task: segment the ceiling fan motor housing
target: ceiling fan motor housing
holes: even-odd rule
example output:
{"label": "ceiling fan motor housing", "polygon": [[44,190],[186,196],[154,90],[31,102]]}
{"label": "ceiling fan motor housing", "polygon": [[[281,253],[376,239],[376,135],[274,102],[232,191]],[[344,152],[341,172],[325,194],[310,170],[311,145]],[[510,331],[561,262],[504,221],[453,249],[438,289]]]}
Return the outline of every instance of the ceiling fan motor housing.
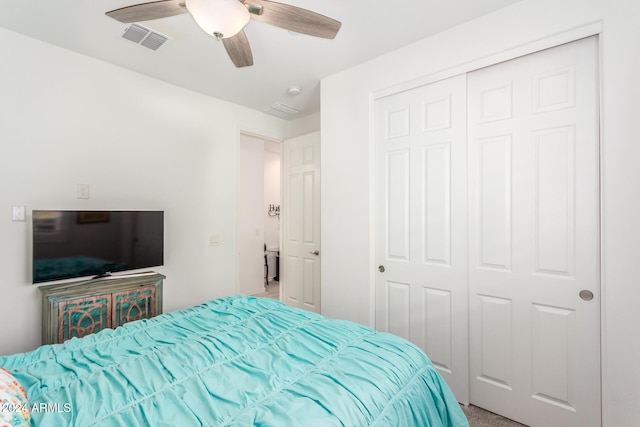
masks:
{"label": "ceiling fan motor housing", "polygon": [[209,35],[213,35],[218,39],[233,37],[235,35],[246,26],[250,19],[250,14],[246,7],[240,2],[236,0],[186,0],[186,7],[198,25]]}

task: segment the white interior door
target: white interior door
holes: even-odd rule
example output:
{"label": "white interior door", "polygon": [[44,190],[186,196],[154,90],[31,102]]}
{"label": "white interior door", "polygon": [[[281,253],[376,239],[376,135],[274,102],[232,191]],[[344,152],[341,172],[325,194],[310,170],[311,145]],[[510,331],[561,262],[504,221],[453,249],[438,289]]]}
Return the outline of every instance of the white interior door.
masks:
{"label": "white interior door", "polygon": [[599,182],[597,40],[592,37],[473,72],[468,77],[470,223],[469,228],[469,270],[471,402],[531,426],[600,426],[600,344],[599,223]]}
{"label": "white interior door", "polygon": [[280,259],[281,265],[280,278],[282,301],[291,306],[320,313],[320,143],[320,132],[315,132],[310,134],[284,141],[283,176],[283,204],[282,208],[283,240]]}
{"label": "white interior door", "polygon": [[376,328],[404,337],[423,349],[447,382],[459,401],[467,404],[469,397],[468,387],[467,261],[466,104],[466,79],[462,75],[378,100],[375,107],[376,193],[376,258],[379,269],[376,279]]}

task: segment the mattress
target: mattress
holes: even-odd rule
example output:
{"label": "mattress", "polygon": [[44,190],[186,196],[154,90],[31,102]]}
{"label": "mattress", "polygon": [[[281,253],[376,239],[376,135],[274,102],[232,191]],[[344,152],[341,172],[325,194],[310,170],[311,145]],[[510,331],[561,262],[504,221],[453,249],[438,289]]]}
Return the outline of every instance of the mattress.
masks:
{"label": "mattress", "polygon": [[317,314],[291,308],[273,299],[242,296],[233,296],[210,301],[195,307],[129,323],[114,330],[108,329],[80,339],[74,338],[62,344],[47,345],[30,352],[0,358],[0,366],[10,371],[26,391],[31,409],[31,425],[36,426],[419,426],[468,426],[467,420],[450,390],[424,353],[414,345],[394,335],[379,332],[355,323],[328,319]]}

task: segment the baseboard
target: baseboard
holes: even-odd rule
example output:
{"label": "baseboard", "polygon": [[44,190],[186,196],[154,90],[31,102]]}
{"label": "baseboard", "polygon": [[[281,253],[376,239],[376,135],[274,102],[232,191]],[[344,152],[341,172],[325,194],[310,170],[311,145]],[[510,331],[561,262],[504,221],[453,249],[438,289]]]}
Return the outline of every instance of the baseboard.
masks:
{"label": "baseboard", "polygon": [[265,288],[264,286],[262,287],[256,288],[242,292],[243,293],[247,295],[254,295],[261,294],[265,293]]}

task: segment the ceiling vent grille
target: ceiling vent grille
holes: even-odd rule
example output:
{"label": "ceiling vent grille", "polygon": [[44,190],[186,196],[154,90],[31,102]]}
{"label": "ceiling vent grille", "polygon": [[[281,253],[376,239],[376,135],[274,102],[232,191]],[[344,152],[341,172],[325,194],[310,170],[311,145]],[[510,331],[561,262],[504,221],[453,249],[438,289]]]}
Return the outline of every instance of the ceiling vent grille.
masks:
{"label": "ceiling vent grille", "polygon": [[140,44],[148,48],[153,50],[157,50],[161,46],[168,40],[166,37],[154,32],[151,32]]}
{"label": "ceiling vent grille", "polygon": [[267,108],[263,110],[266,113],[282,118],[286,118],[295,115],[301,111],[296,109],[295,108],[285,104],[281,103],[276,103]]}
{"label": "ceiling vent grille", "polygon": [[161,46],[168,40],[168,37],[152,31],[138,24],[133,24],[127,27],[122,37],[133,42],[141,45],[153,50],[157,50]]}

